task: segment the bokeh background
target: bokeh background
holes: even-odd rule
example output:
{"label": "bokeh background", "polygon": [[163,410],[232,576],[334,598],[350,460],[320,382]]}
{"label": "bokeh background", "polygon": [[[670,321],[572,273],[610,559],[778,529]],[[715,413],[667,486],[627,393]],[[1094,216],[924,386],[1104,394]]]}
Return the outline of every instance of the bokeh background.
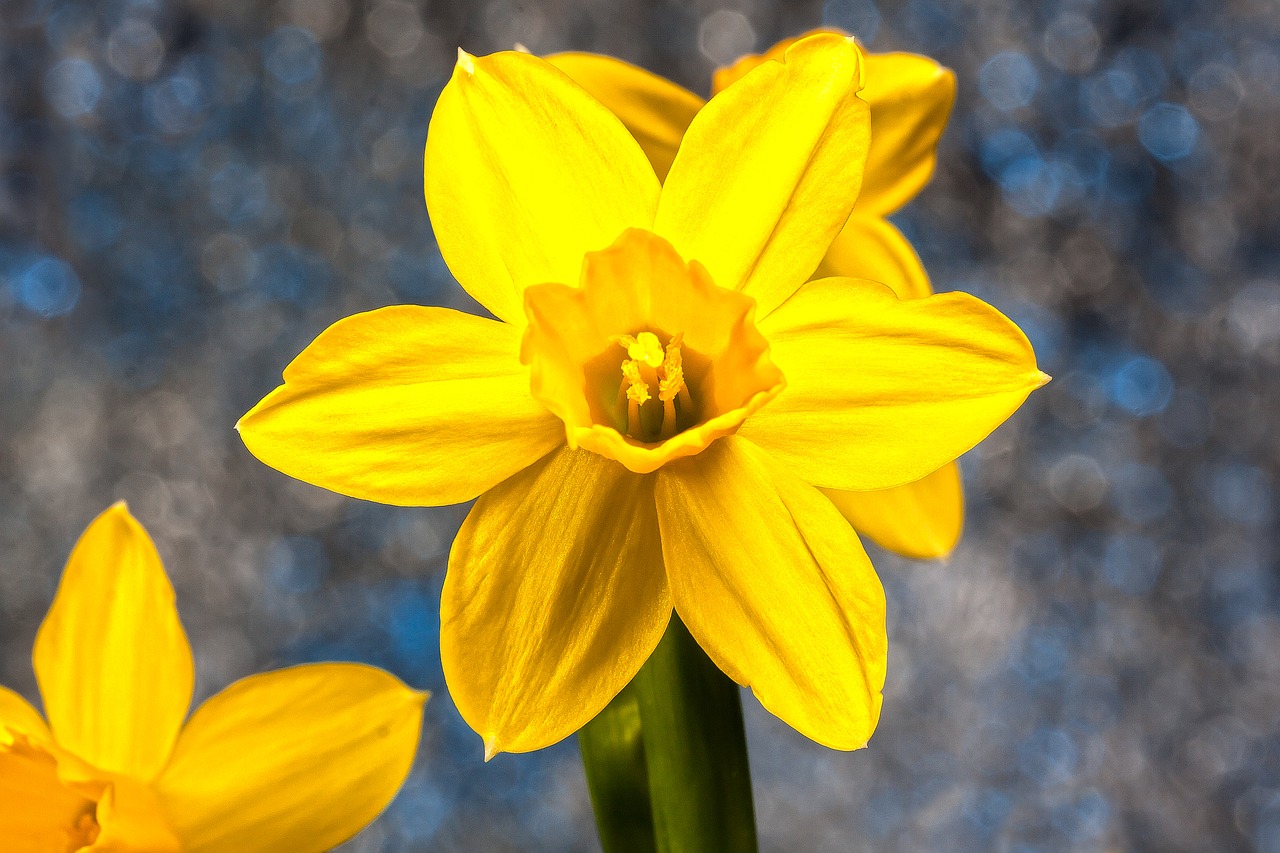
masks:
{"label": "bokeh background", "polygon": [[450,541],[467,508],[395,509],[347,499],[290,481],[250,458],[231,426],[279,377],[282,366],[332,320],[401,301],[469,307],[438,254],[421,195],[421,153],[432,105],[462,44],[470,51],[589,49],[623,56],[705,93],[713,67],[822,22],[852,30],[872,49],[930,53],[958,71],[961,91],[933,185],[895,219],[916,243],[939,289],[972,290],[1021,322],[1054,380],[965,461],[969,515],[965,542],[946,564],[913,563],[873,552],[889,594],[890,670],[882,725],[867,750],[845,755],[816,747],[745,699],[763,848],[775,851],[1280,851],[1280,590],[1277,583],[1277,473],[1280,462],[1280,8],[1271,0],[881,0],[776,3],[765,0],[430,0],[287,0],[258,4],[197,0],[9,0],[0,3],[0,681],[36,698],[29,649],[72,542],[95,513],[122,497],[153,534],[175,583],[197,659],[199,699],[246,673],[293,662],[336,658],[370,661],[432,691],[418,766],[395,805],[345,851],[598,850],[575,742],[483,764],[481,744],[451,706],[438,663],[438,597]]}

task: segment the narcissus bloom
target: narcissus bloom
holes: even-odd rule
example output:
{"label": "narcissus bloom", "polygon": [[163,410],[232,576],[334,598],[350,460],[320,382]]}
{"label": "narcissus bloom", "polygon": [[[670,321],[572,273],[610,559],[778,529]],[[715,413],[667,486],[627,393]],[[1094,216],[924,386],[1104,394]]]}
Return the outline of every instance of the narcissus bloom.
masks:
{"label": "narcissus bloom", "polygon": [[841,277],[805,283],[851,214],[870,137],[860,51],[850,39],[824,34],[806,38],[726,88],[693,117],[663,183],[631,134],[611,111],[546,60],[517,52],[461,58],[431,117],[425,160],[427,204],[443,256],[458,279],[497,321],[439,308],[398,306],[352,316],[327,329],[285,370],[283,383],[240,421],[241,434],[254,455],[292,476],[353,496],[401,505],[435,505],[478,499],[453,544],[442,597],[442,656],[447,684],[463,717],[484,738],[487,753],[540,749],[578,730],[626,685],[653,651],[675,610],[713,661],[778,716],[819,743],[843,749],[863,747],[879,718],[886,652],[884,593],[852,527],[818,489],[876,490],[917,480],[969,449],[1012,413],[1043,379],[1025,336],[996,310],[963,293],[901,302],[887,286]]}
{"label": "narcissus bloom", "polygon": [[[888,284],[902,300],[932,295],[930,280],[911,245],[887,217],[917,195],[934,174],[937,144],[949,117],[956,94],[955,74],[930,58],[907,53],[865,53],[864,86],[858,95],[870,105],[871,135],[861,188],[847,222],[833,241],[813,277],[845,276]],[[944,556],[957,545],[963,526],[963,495],[958,464],[950,462],[917,481],[881,491],[823,490],[859,533],[904,556],[923,558]],[[616,58],[586,53],[561,53],[547,58],[614,112],[641,145],[661,180],[666,178],[687,127],[706,103],[701,97],[665,79]],[[798,37],[780,42],[761,55],[746,56],[712,76],[712,93],[718,93],[763,62],[780,59]]]}
{"label": "narcissus bloom", "polygon": [[120,503],[96,518],[74,548],[50,610],[35,639],[34,664],[48,722],[18,694],[0,686],[0,838],[4,851],[43,853],[240,853],[327,850],[355,834],[386,807],[408,774],[416,750],[426,696],[379,669],[355,664],[305,665],[245,678],[203,703],[185,722],[194,684],[193,656],[174,604],[174,593],[149,536]]}

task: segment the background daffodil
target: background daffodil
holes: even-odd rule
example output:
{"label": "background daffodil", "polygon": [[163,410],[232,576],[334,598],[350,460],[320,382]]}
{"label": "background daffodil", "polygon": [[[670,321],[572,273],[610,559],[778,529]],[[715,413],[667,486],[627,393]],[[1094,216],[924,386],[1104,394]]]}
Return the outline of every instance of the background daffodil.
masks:
{"label": "background daffodil", "polygon": [[[955,74],[929,58],[909,53],[864,53],[864,86],[858,95],[870,105],[871,137],[859,192],[855,179],[849,190],[858,196],[849,217],[812,277],[846,276],[882,282],[903,299],[922,298],[934,292],[922,264],[908,241],[886,217],[915,197],[934,175],[937,145],[955,101]],[[963,523],[963,495],[958,464],[950,462],[919,480],[889,489],[866,491],[823,489],[852,526],[882,546],[911,557],[939,557],[951,551],[959,540]],[[660,179],[666,179],[686,129],[706,101],[681,86],[621,60],[597,54],[561,53],[547,58],[608,107],[622,120],[649,158]],[[779,59],[802,36],[781,41],[762,54],[747,56],[713,74],[712,93],[720,92],[761,63]]]}
{"label": "background daffodil", "polygon": [[96,518],[72,551],[52,606],[36,637],[34,663],[48,722],[19,695],[0,686],[0,839],[4,850],[137,853],[237,853],[326,850],[355,834],[386,807],[408,774],[416,750],[426,696],[379,669],[355,664],[305,665],[245,678],[207,700],[185,722],[194,684],[193,656],[174,604],[174,593],[149,536],[121,503]]}
{"label": "background daffodil", "polygon": [[822,33],[800,41],[725,89],[694,115],[663,184],[633,136],[607,108],[547,61],[520,52],[461,58],[431,117],[425,161],[427,202],[442,253],[459,281],[497,320],[436,308],[398,306],[349,317],[328,329],[285,370],[284,382],[241,420],[241,434],[253,454],[290,475],[348,494],[395,504],[443,504],[479,498],[454,542],[442,597],[442,656],[446,679],[460,712],[493,752],[534,750],[567,736],[595,716],[634,675],[655,648],[675,609],[712,660],[778,716],[819,743],[846,750],[864,746],[879,717],[886,651],[884,593],[853,529],[818,488],[868,490],[912,483],[980,442],[1044,381],[1025,336],[997,311],[965,293],[902,302],[884,285],[842,277],[806,283],[853,209],[870,134],[860,52],[851,39]]}

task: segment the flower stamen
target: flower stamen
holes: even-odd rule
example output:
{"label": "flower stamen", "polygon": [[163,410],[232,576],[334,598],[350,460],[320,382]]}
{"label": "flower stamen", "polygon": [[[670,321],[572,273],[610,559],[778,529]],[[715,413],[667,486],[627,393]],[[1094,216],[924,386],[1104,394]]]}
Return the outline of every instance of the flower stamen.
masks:
{"label": "flower stamen", "polygon": [[625,391],[629,400],[639,405],[643,405],[651,399],[650,389],[641,372],[640,365],[636,360],[627,360],[622,363],[621,369],[626,385]]}
{"label": "flower stamen", "polygon": [[[664,348],[657,335],[651,332],[642,332],[637,335],[615,335],[610,340],[626,349],[629,358],[621,363],[623,382],[621,390],[627,398],[627,435],[642,441],[664,441],[678,433],[680,415],[692,412],[692,400],[685,382],[681,346],[683,339],[682,332],[672,336]],[[653,399],[651,383],[656,384],[662,412],[650,411],[645,406]]]}

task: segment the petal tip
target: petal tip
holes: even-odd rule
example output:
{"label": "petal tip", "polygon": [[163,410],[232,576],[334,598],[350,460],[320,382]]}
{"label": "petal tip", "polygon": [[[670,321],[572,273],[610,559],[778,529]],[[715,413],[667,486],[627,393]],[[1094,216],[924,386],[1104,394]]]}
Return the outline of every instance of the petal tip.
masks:
{"label": "petal tip", "polygon": [[498,748],[496,737],[491,736],[484,739],[484,762],[487,763],[496,756],[501,753],[502,750]]}
{"label": "petal tip", "polygon": [[[237,420],[234,426],[235,431],[243,437],[246,432],[253,434],[255,422],[260,419],[264,412],[269,411],[280,397],[285,395],[290,388],[287,380],[283,383],[277,386],[264,396]],[[289,368],[286,368],[286,377],[289,373]]]}
{"label": "petal tip", "polygon": [[456,67],[469,76],[475,75],[475,68],[474,57],[459,46]]}
{"label": "petal tip", "polygon": [[1049,383],[1052,379],[1050,375],[1042,371],[1039,371],[1036,381],[1035,387],[1038,388],[1042,387]]}

